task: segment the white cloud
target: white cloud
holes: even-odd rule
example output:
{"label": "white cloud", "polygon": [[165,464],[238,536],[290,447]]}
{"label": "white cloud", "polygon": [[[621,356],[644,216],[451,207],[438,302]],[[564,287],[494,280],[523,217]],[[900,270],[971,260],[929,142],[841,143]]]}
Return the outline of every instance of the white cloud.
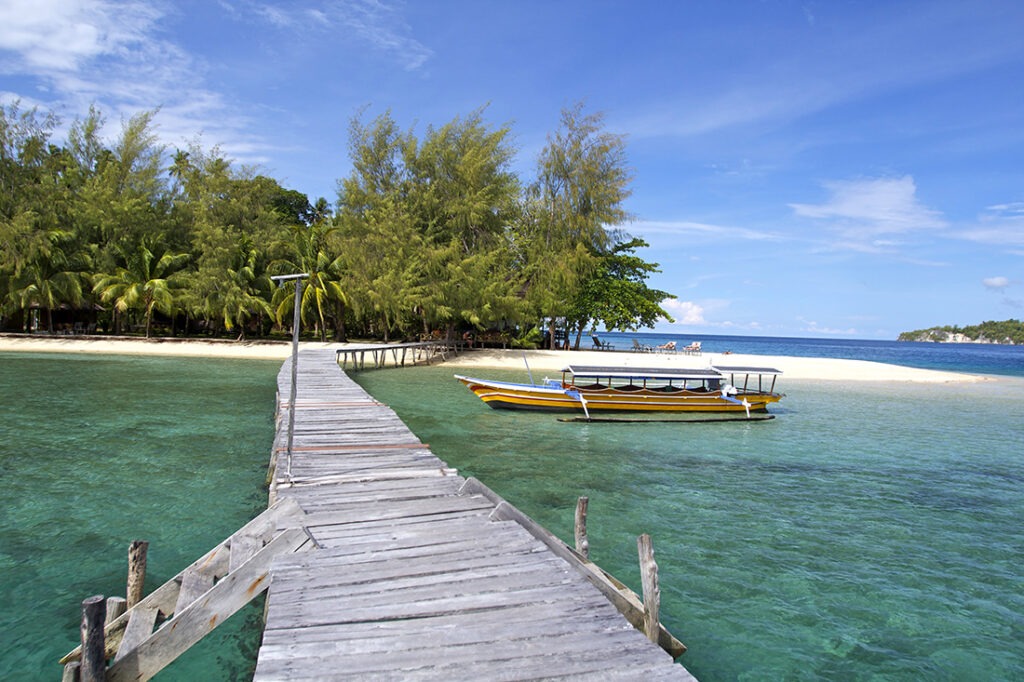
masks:
{"label": "white cloud", "polygon": [[778,235],[771,233],[747,228],[708,224],[689,221],[639,221],[630,225],[630,232],[638,235],[653,234],[699,238],[727,238],[754,241],[777,240],[782,238]]}
{"label": "white cloud", "polygon": [[1001,276],[995,276],[993,277],[985,278],[982,282],[985,287],[990,289],[999,290],[1004,289],[1010,285],[1010,281],[1007,277]]}
{"label": "white cloud", "polygon": [[828,200],[820,204],[789,203],[797,216],[815,220],[839,237],[829,245],[834,249],[873,253],[892,252],[903,244],[892,236],[914,232],[943,231],[948,225],[941,213],[922,205],[916,197],[916,185],[910,175],[899,178],[887,178],[826,182],[822,184],[830,193]]}
{"label": "white cloud", "polygon": [[24,68],[30,71],[51,74],[63,71],[76,71],[89,61],[104,55],[124,57],[138,50],[160,16],[160,12],[149,3],[135,2],[108,2],[104,0],[5,0],[0,6],[0,49],[12,51],[19,57]]}
{"label": "white cloud", "polygon": [[680,301],[676,299],[667,299],[661,302],[661,307],[672,316],[677,324],[700,325],[707,324],[704,318],[704,309],[699,305],[693,302],[687,301]]}
{"label": "white cloud", "polygon": [[815,321],[802,320],[805,326],[800,330],[807,333],[835,336],[855,336],[859,335],[858,329],[854,328],[839,329],[825,326],[821,326]]}
{"label": "white cloud", "polygon": [[412,36],[412,31],[399,12],[395,3],[378,0],[328,0],[319,8],[291,7],[263,2],[249,2],[244,0],[227,6],[233,16],[258,19],[274,28],[291,30],[307,40],[306,31],[330,32],[336,40],[348,40],[354,37],[395,60],[407,71],[416,71],[433,56],[433,52]]}
{"label": "white cloud", "polygon": [[[238,152],[242,163],[264,162],[273,146],[251,131],[251,115],[219,91],[208,88],[205,79],[207,65],[167,38],[161,26],[167,6],[159,2],[112,2],[105,0],[6,0],[0,4],[0,55],[3,72],[35,79],[37,96],[30,98],[21,93],[4,93],[3,100],[23,99],[43,108],[79,116],[95,103],[111,123],[127,119],[139,111],[160,108],[153,122],[165,144],[180,145],[201,135],[227,152]],[[44,103],[37,94],[46,93],[50,99]]]}
{"label": "white cloud", "polygon": [[1024,202],[1014,202],[990,206],[980,215],[976,224],[958,233],[961,238],[981,243],[1000,246],[1024,247]]}

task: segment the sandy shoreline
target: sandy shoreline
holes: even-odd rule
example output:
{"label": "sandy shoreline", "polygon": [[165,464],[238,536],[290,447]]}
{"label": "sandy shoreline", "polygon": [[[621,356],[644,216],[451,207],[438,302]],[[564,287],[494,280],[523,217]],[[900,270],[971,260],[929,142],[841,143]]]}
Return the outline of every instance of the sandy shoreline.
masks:
{"label": "sandy shoreline", "polygon": [[[710,365],[772,367],[782,371],[785,379],[854,381],[886,381],[936,383],[985,381],[990,378],[984,376],[915,368],[858,360],[706,353],[701,356],[623,352],[579,351],[548,351],[532,350],[525,353],[532,371],[558,372],[567,364],[695,368]],[[53,337],[10,335],[0,335],[0,352],[104,353],[108,354],[276,360],[284,360],[292,351],[288,341],[252,341],[157,339],[117,339],[94,337],[57,336]],[[443,364],[458,372],[465,372],[468,368],[524,370],[524,351],[486,349],[463,353]],[[341,348],[366,346],[361,344],[302,342],[301,348]]]}

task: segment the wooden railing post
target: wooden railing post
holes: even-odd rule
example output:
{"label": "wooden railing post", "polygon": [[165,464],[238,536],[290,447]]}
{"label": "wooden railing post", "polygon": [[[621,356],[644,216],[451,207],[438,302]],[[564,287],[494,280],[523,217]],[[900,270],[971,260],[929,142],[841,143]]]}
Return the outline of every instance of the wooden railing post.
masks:
{"label": "wooden railing post", "polygon": [[589,542],[586,529],[588,505],[589,499],[585,495],[578,498],[575,515],[575,523],[574,530],[576,551],[585,559],[589,559]]}
{"label": "wooden railing post", "polygon": [[105,640],[104,630],[106,615],[106,603],[103,595],[96,595],[85,599],[82,603],[82,615],[81,632],[82,654],[80,672],[80,682],[105,682],[106,676]]}
{"label": "wooden railing post", "polygon": [[145,574],[146,576],[148,541],[134,540],[129,547],[128,562],[127,595],[127,608],[133,608],[143,597]]}
{"label": "wooden railing post", "polygon": [[638,550],[642,581],[644,612],[644,630],[650,640],[656,644],[659,642],[659,627],[660,591],[658,579],[658,568],[654,556],[653,546],[650,536],[645,533],[638,537]]}

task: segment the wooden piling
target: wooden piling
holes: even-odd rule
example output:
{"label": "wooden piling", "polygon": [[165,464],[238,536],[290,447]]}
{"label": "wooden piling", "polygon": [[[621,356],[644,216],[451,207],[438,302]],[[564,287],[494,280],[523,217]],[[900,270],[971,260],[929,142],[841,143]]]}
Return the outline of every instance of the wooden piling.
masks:
{"label": "wooden piling", "polygon": [[142,599],[144,590],[144,583],[147,565],[148,541],[134,540],[129,547],[128,562],[127,597],[127,608],[131,608]]}
{"label": "wooden piling", "polygon": [[589,542],[586,528],[589,497],[583,496],[578,498],[575,515],[575,524],[574,528],[575,544],[576,551],[585,559],[589,559]]}
{"label": "wooden piling", "polygon": [[638,537],[638,550],[641,572],[644,612],[644,632],[652,642],[658,643],[659,635],[659,627],[660,591],[658,579],[658,568],[655,560],[652,541],[649,535],[645,533]]}
{"label": "wooden piling", "polygon": [[111,622],[122,615],[127,611],[127,600],[124,598],[116,596],[107,597],[106,604],[106,622]]}
{"label": "wooden piling", "polygon": [[64,665],[62,676],[62,682],[79,682],[80,676],[80,667],[81,665],[79,661],[73,661]]}
{"label": "wooden piling", "polygon": [[106,677],[105,639],[104,628],[106,617],[106,603],[103,595],[94,595],[82,601],[82,615],[81,632],[82,654],[80,672],[80,682],[104,682]]}

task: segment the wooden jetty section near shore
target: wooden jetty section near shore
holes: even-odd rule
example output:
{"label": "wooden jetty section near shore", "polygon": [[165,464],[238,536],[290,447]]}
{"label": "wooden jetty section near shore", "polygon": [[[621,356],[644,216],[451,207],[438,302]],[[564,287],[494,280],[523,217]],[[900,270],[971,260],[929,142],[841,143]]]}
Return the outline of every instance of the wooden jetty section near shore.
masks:
{"label": "wooden jetty section near shore", "polygon": [[[388,407],[376,401],[341,371],[335,351],[321,350],[300,353],[292,449],[287,448],[288,402],[281,403],[272,463],[271,503],[296,502],[304,513],[302,525],[316,545],[310,551],[279,555],[272,564],[264,633],[254,680],[357,679],[467,679],[512,680],[563,677],[614,679],[694,679],[666,650],[678,656],[685,648],[659,625],[653,642],[633,625],[643,622],[643,605],[637,597],[475,479],[465,479],[432,453]],[[291,375],[290,359],[279,373],[279,396],[289,395]]]}
{"label": "wooden jetty section near shore", "polygon": [[400,366],[423,364],[428,364],[438,359],[442,360],[461,351],[465,344],[460,341],[425,341],[404,343],[348,345],[336,350],[337,362],[346,370],[350,361],[354,370],[366,369],[368,354],[370,358],[370,367],[376,369],[388,366]]}

